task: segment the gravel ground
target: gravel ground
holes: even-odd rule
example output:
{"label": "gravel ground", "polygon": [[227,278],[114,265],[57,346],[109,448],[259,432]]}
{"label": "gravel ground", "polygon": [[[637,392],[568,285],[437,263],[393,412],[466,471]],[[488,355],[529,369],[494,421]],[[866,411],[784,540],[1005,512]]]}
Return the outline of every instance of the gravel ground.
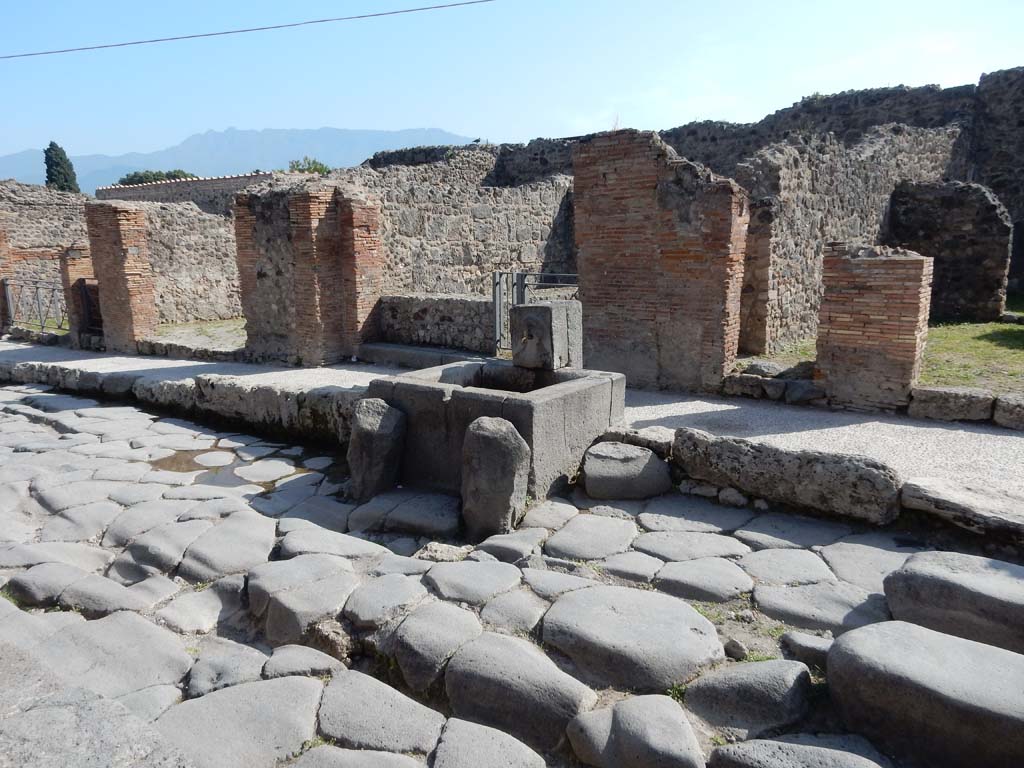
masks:
{"label": "gravel ground", "polygon": [[740,398],[723,399],[631,390],[626,395],[626,419],[632,427],[663,426],[673,428],[692,427],[718,434],[763,441],[783,448],[862,454],[887,463],[906,477],[924,476],[939,477],[990,488],[1024,491],[1021,469],[1024,464],[1024,435],[998,427],[916,420],[905,417],[830,411]]}

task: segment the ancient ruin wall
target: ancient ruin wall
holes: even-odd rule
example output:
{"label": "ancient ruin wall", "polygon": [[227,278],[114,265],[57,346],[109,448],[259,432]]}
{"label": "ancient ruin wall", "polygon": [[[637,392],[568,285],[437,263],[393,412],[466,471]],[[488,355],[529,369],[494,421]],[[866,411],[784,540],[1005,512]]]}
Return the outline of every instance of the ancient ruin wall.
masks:
{"label": "ancient ruin wall", "polygon": [[438,346],[473,351],[489,355],[494,354],[495,346],[493,303],[492,298],[476,295],[414,293],[400,296],[390,295],[381,298],[378,313],[379,332],[381,340],[393,343]]}
{"label": "ancient ruin wall", "polygon": [[272,178],[273,174],[268,172],[233,176],[200,178],[155,182],[133,185],[115,185],[96,188],[96,199],[158,202],[169,203],[190,202],[206,213],[228,216],[232,214],[232,208],[236,194],[248,186]]}
{"label": "ancient ruin wall", "polygon": [[748,190],[754,200],[744,280],[741,350],[753,354],[772,354],[792,344],[814,336],[817,327],[822,278],[822,254],[826,241],[877,242],[882,234],[890,195],[899,181],[906,179],[931,181],[941,179],[955,151],[960,133],[957,127],[926,129],[890,125],[870,128],[858,142],[848,145],[832,135],[798,137],[767,147],[737,167],[736,180]]}
{"label": "ancient ruin wall", "polygon": [[886,240],[890,245],[901,246],[933,259],[933,279],[930,316],[934,320],[954,320],[980,322],[997,321],[1004,312],[1013,228],[1007,210],[989,189],[978,184],[902,182],[894,191],[890,202]]}
{"label": "ancient ruin wall", "polygon": [[164,324],[227,319],[241,316],[238,270],[235,254],[235,236],[232,221],[222,216],[205,213],[192,203],[164,204],[140,203],[146,212],[148,245],[155,286],[159,323]]}
{"label": "ancient ruin wall", "polygon": [[88,195],[62,192],[39,185],[24,184],[13,180],[0,181],[0,228],[5,229],[11,247],[22,249],[67,247],[87,240],[84,207]]}
{"label": "ancient ruin wall", "polygon": [[[333,179],[359,185],[381,200],[384,255],[384,291],[389,294],[428,293],[490,295],[493,271],[576,272],[572,228],[571,177],[560,174],[542,176],[520,184],[494,185],[498,151],[491,147],[430,150],[431,148],[377,156],[364,167],[335,172]],[[506,175],[503,182],[515,181]]]}

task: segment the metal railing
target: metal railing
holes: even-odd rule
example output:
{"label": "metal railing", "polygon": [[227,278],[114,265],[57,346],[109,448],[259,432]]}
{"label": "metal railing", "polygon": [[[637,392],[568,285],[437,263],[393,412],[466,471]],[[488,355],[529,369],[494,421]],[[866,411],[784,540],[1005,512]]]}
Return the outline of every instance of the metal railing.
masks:
{"label": "metal railing", "polygon": [[509,308],[513,305],[533,303],[547,300],[574,299],[578,298],[578,278],[577,274],[558,273],[503,272],[494,272],[492,276],[492,289],[494,312],[496,346],[498,350],[511,350],[511,340],[509,326]]}
{"label": "metal railing", "polygon": [[49,332],[60,332],[69,330],[69,320],[63,286],[58,282],[24,278],[7,278],[2,280],[3,294],[5,305],[5,320],[9,325]]}

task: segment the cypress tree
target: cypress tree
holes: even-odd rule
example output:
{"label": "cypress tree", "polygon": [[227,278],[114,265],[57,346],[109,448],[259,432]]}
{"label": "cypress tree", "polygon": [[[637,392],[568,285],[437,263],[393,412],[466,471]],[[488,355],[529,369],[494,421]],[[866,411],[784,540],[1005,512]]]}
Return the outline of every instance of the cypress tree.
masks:
{"label": "cypress tree", "polygon": [[71,192],[80,192],[74,168],[64,149],[52,141],[44,151],[44,156],[46,168],[46,186],[62,191]]}

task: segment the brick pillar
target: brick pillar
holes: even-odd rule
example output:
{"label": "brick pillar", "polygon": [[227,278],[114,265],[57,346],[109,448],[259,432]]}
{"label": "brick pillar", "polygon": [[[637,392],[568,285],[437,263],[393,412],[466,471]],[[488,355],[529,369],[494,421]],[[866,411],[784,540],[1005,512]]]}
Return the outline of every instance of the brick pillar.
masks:
{"label": "brick pillar", "polygon": [[156,329],[158,323],[153,276],[148,254],[145,209],[129,203],[96,203],[86,203],[86,220],[93,265],[99,285],[99,295],[104,321],[104,338],[107,351],[131,354],[137,353],[136,342],[151,335]]}
{"label": "brick pillar", "polygon": [[823,268],[823,296],[819,314],[816,379],[823,380],[831,404],[857,409],[869,410],[898,408],[908,404],[911,390],[916,383],[927,336],[933,261],[911,251],[883,247],[847,246],[841,243],[831,243],[825,248]]}
{"label": "brick pillar", "polygon": [[[13,265],[11,261],[11,251],[6,232],[0,228],[0,280],[10,279],[13,275]],[[12,317],[11,309],[8,305],[7,296],[5,291],[0,291],[0,323],[0,327],[6,329],[11,325]]]}
{"label": "brick pillar", "polygon": [[62,251],[59,257],[61,279],[69,321],[69,332],[73,347],[80,347],[80,334],[84,331],[85,313],[82,296],[82,289],[79,281],[95,278],[90,252],[87,244],[76,244]]}
{"label": "brick pillar", "polygon": [[378,302],[383,293],[384,264],[381,237],[381,210],[378,201],[365,200],[343,197],[338,200],[341,231],[341,288],[343,308],[343,322],[341,338],[343,353],[347,356],[356,355],[360,344],[378,337],[377,316]]}
{"label": "brick pillar", "polygon": [[584,360],[586,367],[626,373],[630,385],[699,391],[716,389],[735,359],[738,345],[744,254],[749,211],[746,194],[739,185],[677,155],[656,133],[629,130],[602,134],[579,142],[573,150],[575,231],[584,334]]}

